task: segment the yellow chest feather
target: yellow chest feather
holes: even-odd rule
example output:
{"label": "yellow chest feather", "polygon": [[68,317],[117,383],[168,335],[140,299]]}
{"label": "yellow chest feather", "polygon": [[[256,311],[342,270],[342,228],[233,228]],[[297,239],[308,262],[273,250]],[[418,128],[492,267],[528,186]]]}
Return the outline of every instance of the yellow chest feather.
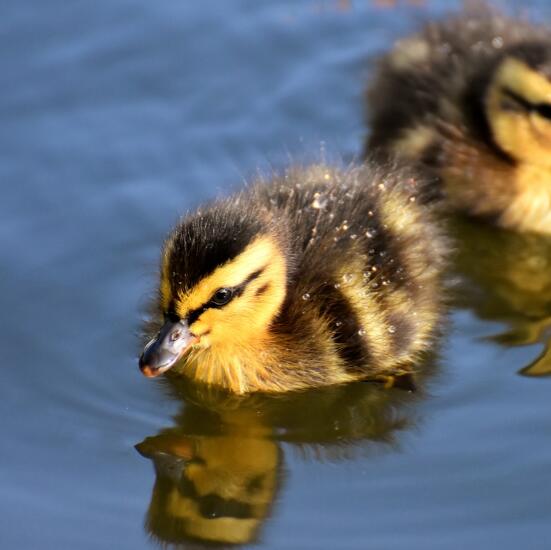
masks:
{"label": "yellow chest feather", "polygon": [[530,165],[522,165],[517,168],[514,180],[516,191],[509,204],[500,217],[501,224],[506,226],[513,227],[523,230],[551,234],[551,169],[542,166]]}
{"label": "yellow chest feather", "polygon": [[272,336],[266,335],[265,339],[247,345],[225,346],[221,348],[202,349],[192,353],[177,370],[199,383],[221,387],[237,394],[243,394],[254,391],[267,392],[275,392],[299,390],[307,387],[348,382],[359,377],[346,372],[328,340],[325,347],[320,348],[320,356],[315,359],[301,355],[300,350],[295,350],[285,341],[275,341]]}

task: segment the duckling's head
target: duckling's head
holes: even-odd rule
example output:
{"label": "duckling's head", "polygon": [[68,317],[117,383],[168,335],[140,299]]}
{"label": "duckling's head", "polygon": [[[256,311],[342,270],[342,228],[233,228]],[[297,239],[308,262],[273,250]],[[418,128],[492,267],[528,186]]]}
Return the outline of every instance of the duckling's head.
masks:
{"label": "duckling's head", "polygon": [[158,334],[146,346],[140,360],[140,369],[148,377],[156,376],[168,370],[187,354],[210,350],[222,354],[243,346],[254,347],[267,337],[271,323],[279,311],[286,295],[286,291],[289,254],[285,246],[286,240],[282,224],[274,224],[266,211],[244,207],[238,196],[223,203],[219,203],[185,218],[166,240],[162,254],[159,296],[160,310],[165,322]]}
{"label": "duckling's head", "polygon": [[486,115],[493,138],[497,146],[510,157],[519,162],[523,162],[551,167],[551,42],[536,41],[532,43],[518,45],[510,49],[500,60],[493,73],[484,98]]}

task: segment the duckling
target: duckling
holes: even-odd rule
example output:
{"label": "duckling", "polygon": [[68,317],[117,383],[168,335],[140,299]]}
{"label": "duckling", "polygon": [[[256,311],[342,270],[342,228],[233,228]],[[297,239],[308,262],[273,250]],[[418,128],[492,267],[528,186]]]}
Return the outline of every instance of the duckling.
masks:
{"label": "duckling", "polygon": [[452,208],[514,230],[551,234],[551,32],[548,27],[538,26],[523,20],[508,17],[487,6],[469,8],[444,20],[430,23],[417,34],[398,41],[392,50],[379,59],[366,94],[371,132],[366,144],[367,151],[377,151],[384,156],[397,155],[418,162],[439,176],[443,192]]}
{"label": "duckling", "polygon": [[284,392],[363,379],[379,379],[391,384],[395,377],[409,373],[421,353],[429,348],[437,331],[442,308],[440,277],[448,245],[430,206],[423,203],[426,183],[397,166],[386,167],[368,166],[339,169],[321,164],[304,168],[294,167],[270,180],[260,180],[228,198],[216,201],[184,217],[164,242],[161,261],[158,312],[165,325],[146,346],[139,362],[142,372],[150,378],[169,371],[240,394],[252,392]]}

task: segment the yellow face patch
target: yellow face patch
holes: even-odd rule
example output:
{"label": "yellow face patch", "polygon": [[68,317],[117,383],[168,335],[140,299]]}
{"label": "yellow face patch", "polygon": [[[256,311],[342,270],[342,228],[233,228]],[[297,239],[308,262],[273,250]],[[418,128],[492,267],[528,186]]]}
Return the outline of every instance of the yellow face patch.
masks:
{"label": "yellow face patch", "polygon": [[[486,96],[486,110],[489,122],[495,141],[501,148],[515,159],[537,165],[551,166],[551,120],[541,113],[541,107],[549,105],[551,110],[551,82],[544,76],[517,59],[507,58],[497,71]],[[509,101],[518,102],[518,109],[509,109],[503,106]]]}
{"label": "yellow face patch", "polygon": [[[253,339],[255,335],[265,332],[273,318],[277,313],[285,297],[286,277],[286,262],[275,240],[269,236],[261,236],[256,239],[237,257],[220,266],[212,273],[203,279],[189,291],[178,293],[175,297],[170,296],[169,265],[163,266],[161,284],[162,303],[168,305],[173,298],[175,305],[175,313],[184,320],[191,314],[198,317],[191,320],[190,328],[193,334],[201,337],[201,347],[210,347],[214,342],[232,345]],[[219,307],[209,306],[213,297],[220,289],[233,289],[235,293],[232,299],[225,305]]]}
{"label": "yellow face patch", "polygon": [[517,59],[511,58],[506,58],[497,71],[494,80],[494,86],[503,88],[513,92],[531,104],[551,103],[551,82],[544,76],[528,66],[528,65]]}

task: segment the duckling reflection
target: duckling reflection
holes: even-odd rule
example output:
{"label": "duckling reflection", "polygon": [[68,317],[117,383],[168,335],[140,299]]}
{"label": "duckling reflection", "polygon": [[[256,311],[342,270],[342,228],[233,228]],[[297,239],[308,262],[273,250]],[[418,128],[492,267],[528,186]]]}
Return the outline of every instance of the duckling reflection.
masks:
{"label": "duckling reflection", "polygon": [[269,516],[285,481],[284,452],[294,447],[302,458],[321,460],[344,460],[385,444],[391,448],[396,445],[397,433],[416,424],[411,407],[424,392],[409,392],[400,388],[384,389],[380,384],[359,382],[351,385],[312,390],[305,393],[278,395],[229,396],[211,388],[193,386],[184,381],[165,381],[173,393],[183,399],[181,410],[175,418],[175,425],[147,438],[136,446],[139,453],[153,461],[156,476],[146,520],[146,529],[160,544],[185,545],[196,543],[242,545],[258,539],[261,526]]}
{"label": "duckling reflection", "polygon": [[[137,451],[153,461],[156,473],[156,480],[153,490],[146,523],[147,530],[160,541],[167,543],[178,543],[188,540],[240,544],[246,543],[254,538],[259,525],[267,515],[273,500],[281,462],[279,449],[275,443],[258,433],[246,433],[247,429],[241,434],[235,426],[220,426],[225,422],[214,415],[207,420],[201,416],[208,412],[190,408],[190,415],[185,415],[184,422],[177,427],[165,430],[137,445]],[[191,433],[183,427],[197,414],[199,425],[210,427],[211,433]]]}
{"label": "duckling reflection", "polygon": [[518,372],[527,376],[542,376],[551,375],[551,350],[549,341],[551,336],[551,237],[535,234],[521,234],[488,226],[472,220],[458,218],[453,221],[455,232],[459,235],[456,267],[463,280],[457,295],[458,305],[474,310],[480,319],[502,321],[507,327],[505,331],[494,336],[492,340],[505,346],[517,346],[542,344],[543,350],[538,357]]}

